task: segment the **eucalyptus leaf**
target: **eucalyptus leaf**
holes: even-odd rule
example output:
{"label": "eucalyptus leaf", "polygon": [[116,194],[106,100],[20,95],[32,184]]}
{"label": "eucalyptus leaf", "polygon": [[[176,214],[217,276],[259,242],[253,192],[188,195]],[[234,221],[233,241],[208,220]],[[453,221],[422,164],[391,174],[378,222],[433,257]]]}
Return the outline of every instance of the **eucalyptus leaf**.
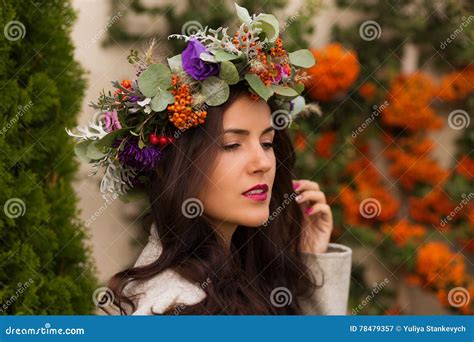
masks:
{"label": "eucalyptus leaf", "polygon": [[141,92],[147,97],[153,97],[157,94],[160,89],[168,89],[171,85],[171,72],[169,68],[162,64],[151,64],[146,70],[142,72],[138,80],[138,85]]}
{"label": "eucalyptus leaf", "polygon": [[89,157],[87,157],[87,151],[88,145],[93,141],[91,140],[85,140],[75,144],[74,149],[75,154],[82,160],[88,163],[91,161]]}
{"label": "eucalyptus leaf", "polygon": [[181,69],[182,69],[182,61],[181,54],[179,54],[167,59],[168,63],[169,66],[172,71],[177,71]]}
{"label": "eucalyptus leaf", "polygon": [[267,39],[270,43],[276,42],[275,41],[279,34],[279,23],[278,21],[273,15],[269,14],[263,14],[259,15],[258,20],[253,23],[253,27],[261,28]]}
{"label": "eucalyptus leaf", "polygon": [[227,83],[230,84],[234,84],[238,82],[239,80],[239,74],[237,69],[233,63],[229,61],[224,61],[220,63],[220,67],[219,78],[223,80]]}
{"label": "eucalyptus leaf", "polygon": [[210,76],[202,82],[202,93],[205,99],[206,104],[213,106],[217,106],[222,104],[227,101],[229,94],[229,87],[227,83],[223,80],[219,79],[220,78],[214,76]]}
{"label": "eucalyptus leaf", "polygon": [[238,59],[242,57],[242,54],[238,55],[224,51],[225,50],[212,50],[212,54],[214,55],[215,59],[217,62],[234,60]]}
{"label": "eucalyptus leaf", "polygon": [[152,98],[150,105],[152,110],[156,112],[160,112],[166,109],[168,105],[174,103],[175,101],[174,96],[169,92],[164,90],[159,92],[156,96]]}
{"label": "eucalyptus leaf", "polygon": [[301,49],[290,53],[288,54],[289,58],[291,64],[298,67],[308,68],[314,65],[315,64],[315,60],[313,55],[309,50],[305,49]]}
{"label": "eucalyptus leaf", "polygon": [[106,156],[106,153],[102,152],[101,148],[98,145],[97,147],[98,140],[93,140],[87,147],[87,149],[86,154],[89,159],[93,160],[97,160],[101,159]]}
{"label": "eucalyptus leaf", "polygon": [[96,146],[99,148],[105,148],[112,147],[112,145],[115,139],[116,138],[123,134],[127,133],[130,130],[127,128],[123,128],[121,129],[115,130],[109,133],[97,142]]}
{"label": "eucalyptus leaf", "polygon": [[304,84],[300,83],[297,83],[292,87],[299,93],[297,94],[301,94],[303,91],[305,87]]}
{"label": "eucalyptus leaf", "polygon": [[234,3],[236,10],[237,15],[242,22],[245,23],[250,24],[251,20],[250,14],[249,13],[247,9],[238,5],[237,3]]}
{"label": "eucalyptus leaf", "polygon": [[249,73],[244,76],[245,80],[249,83],[250,87],[261,97],[266,101],[273,95],[273,90],[265,86],[265,84],[261,81],[260,77],[254,74]]}
{"label": "eucalyptus leaf", "polygon": [[285,96],[291,97],[298,96],[298,92],[292,88],[287,86],[277,85],[272,85],[271,87],[274,92],[274,93]]}

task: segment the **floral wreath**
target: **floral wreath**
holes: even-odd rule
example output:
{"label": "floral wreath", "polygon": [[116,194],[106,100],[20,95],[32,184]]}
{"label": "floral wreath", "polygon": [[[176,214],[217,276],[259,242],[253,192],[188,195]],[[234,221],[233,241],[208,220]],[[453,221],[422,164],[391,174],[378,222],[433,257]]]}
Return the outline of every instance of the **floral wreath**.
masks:
{"label": "floral wreath", "polygon": [[182,53],[167,59],[167,65],[155,62],[153,55],[154,40],[142,56],[133,49],[128,57],[129,62],[137,67],[136,80],[113,81],[114,93],[102,91],[97,102],[89,105],[98,111],[86,127],[77,127],[78,134],[66,128],[66,132],[77,140],[74,150],[78,157],[93,165],[91,175],[95,175],[101,167],[106,170],[99,186],[105,200],[108,194],[128,202],[133,194],[143,195],[143,186],[160,160],[166,146],[173,143],[182,132],[205,122],[208,106],[219,106],[228,100],[229,86],[242,81],[247,83],[252,97],[272,101],[280,113],[287,113],[289,120],[304,109],[306,103],[301,95],[307,75],[300,68],[310,68],[315,62],[312,53],[305,48],[288,54],[283,46],[279,33],[279,23],[273,15],[263,13],[250,16],[248,10],[235,4],[236,12],[242,23],[232,38],[227,33],[228,28],[211,29],[206,27],[190,35],[171,34],[168,38],[184,39],[187,45]]}

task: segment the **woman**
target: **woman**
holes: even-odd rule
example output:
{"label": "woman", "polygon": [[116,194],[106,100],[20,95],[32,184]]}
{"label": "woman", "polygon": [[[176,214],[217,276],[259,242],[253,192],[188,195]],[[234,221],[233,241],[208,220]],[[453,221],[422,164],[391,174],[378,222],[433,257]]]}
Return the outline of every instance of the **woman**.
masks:
{"label": "woman", "polygon": [[292,170],[295,160],[294,150],[286,129],[275,129],[272,120],[272,110],[265,100],[252,98],[246,87],[238,84],[231,87],[229,100],[222,105],[208,108],[208,115],[205,123],[183,134],[168,148],[152,179],[149,193],[153,220],[149,241],[134,266],[115,275],[108,284],[115,294],[115,303],[122,312],[136,315],[153,314],[346,314],[352,251],[346,246],[329,243],[333,223],[331,211],[318,184],[308,180],[294,180]]}
{"label": "woman", "polygon": [[102,166],[105,170],[100,187],[104,195],[127,196],[145,191],[150,202],[152,222],[149,242],[134,266],[115,275],[108,284],[114,295],[114,303],[123,314],[346,314],[352,253],[348,247],[329,243],[333,225],[331,210],[318,184],[308,180],[298,180],[292,173],[296,155],[284,123],[304,107],[304,69],[314,65],[314,58],[310,51],[303,49],[288,53],[284,47],[277,18],[269,14],[250,15],[245,8],[235,5],[237,14],[242,23],[232,36],[226,28],[193,30],[191,34],[171,35],[187,42],[186,48],[163,64],[153,56],[153,44],[142,57],[133,52],[128,59],[137,66],[137,79],[112,83],[116,89],[113,94],[103,92],[94,107],[100,115],[78,134],[66,130],[79,141],[75,148],[77,155],[94,166],[95,173]]}

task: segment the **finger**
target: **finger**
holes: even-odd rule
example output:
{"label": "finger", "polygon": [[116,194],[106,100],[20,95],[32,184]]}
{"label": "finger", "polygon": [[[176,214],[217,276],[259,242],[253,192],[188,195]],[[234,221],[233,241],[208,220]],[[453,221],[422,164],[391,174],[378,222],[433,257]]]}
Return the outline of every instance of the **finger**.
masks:
{"label": "finger", "polygon": [[295,197],[296,202],[300,203],[309,202],[307,201],[321,203],[326,203],[326,198],[325,194],[321,191],[311,190],[301,192],[298,196]]}
{"label": "finger", "polygon": [[317,203],[307,209],[306,214],[310,216],[321,215],[328,215],[328,217],[331,217],[332,215],[331,209],[329,205],[325,203]]}
{"label": "finger", "polygon": [[302,191],[311,190],[320,190],[319,184],[313,181],[312,181],[304,179],[300,180],[294,180],[293,183],[294,188],[296,187],[295,191],[301,193]]}

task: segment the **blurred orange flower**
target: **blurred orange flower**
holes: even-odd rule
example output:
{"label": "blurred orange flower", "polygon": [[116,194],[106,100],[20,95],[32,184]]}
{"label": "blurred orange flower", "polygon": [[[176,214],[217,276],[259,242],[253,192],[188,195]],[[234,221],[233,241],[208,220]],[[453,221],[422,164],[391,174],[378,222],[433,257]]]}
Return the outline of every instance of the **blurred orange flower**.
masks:
{"label": "blurred orange flower", "polygon": [[420,243],[425,236],[427,231],[425,227],[421,225],[417,224],[413,224],[409,222],[405,218],[397,223],[394,227],[388,224],[384,224],[382,227],[382,231],[390,236],[397,246],[402,247],[406,246],[408,242],[415,243]]}
{"label": "blurred orange flower", "polygon": [[410,75],[398,75],[392,82],[387,98],[389,105],[384,107],[382,113],[382,120],[386,125],[391,126],[405,128],[410,130],[429,129],[438,129],[443,126],[443,122],[441,118],[437,116],[433,109],[430,107],[431,101],[438,91],[431,78],[422,73],[418,72]]}
{"label": "blurred orange flower", "polygon": [[450,199],[446,193],[439,188],[436,188],[423,198],[409,197],[409,214],[417,221],[430,224],[444,231],[449,230],[450,226],[447,222],[452,222],[443,220],[454,211],[455,205]]}
{"label": "blurred orange flower", "polygon": [[474,93],[474,65],[469,65],[466,69],[453,72],[446,75],[441,79],[441,83],[439,89],[438,97],[442,100],[446,102],[459,100],[463,99],[469,95],[469,94]]}
{"label": "blurred orange flower", "polygon": [[335,132],[329,131],[322,133],[320,137],[316,140],[314,145],[314,149],[316,156],[328,159],[332,156],[332,149],[337,137]]}
{"label": "blurred orange flower", "polygon": [[468,179],[474,179],[474,159],[469,157],[470,156],[465,155],[458,164],[456,168],[456,171],[460,174],[464,176]]}
{"label": "blurred orange flower", "polygon": [[466,268],[463,257],[450,251],[448,245],[442,242],[435,241],[431,241],[422,246],[417,252],[416,267],[417,273],[422,276],[426,284],[435,288],[445,288],[449,286],[461,286],[465,281]]}
{"label": "blurred orange flower", "polygon": [[367,101],[369,101],[373,99],[376,93],[376,87],[374,83],[372,82],[367,82],[363,84],[362,84],[360,88],[358,90],[359,95],[365,99]]}
{"label": "blurred orange flower", "polygon": [[317,62],[315,66],[306,70],[311,77],[305,83],[309,91],[310,96],[315,100],[324,101],[330,101],[339,93],[347,91],[353,84],[359,75],[360,67],[356,53],[353,51],[347,50],[339,43],[332,43],[321,49],[313,49],[311,50]]}

